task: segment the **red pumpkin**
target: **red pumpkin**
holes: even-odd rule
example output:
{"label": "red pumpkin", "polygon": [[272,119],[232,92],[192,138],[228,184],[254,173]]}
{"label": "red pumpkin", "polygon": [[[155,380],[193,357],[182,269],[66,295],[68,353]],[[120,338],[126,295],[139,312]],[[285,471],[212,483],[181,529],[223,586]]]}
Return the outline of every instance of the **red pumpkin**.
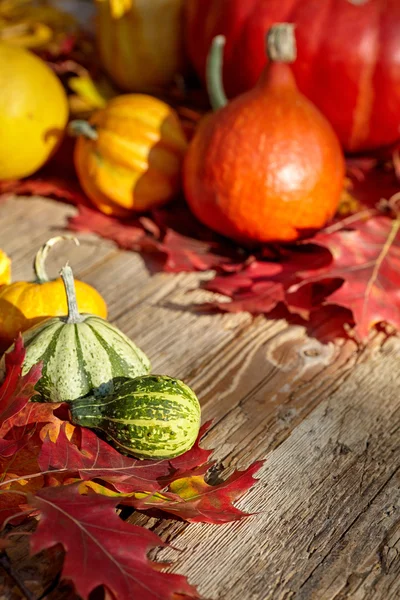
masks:
{"label": "red pumpkin", "polygon": [[214,35],[223,34],[227,40],[224,58],[224,81],[228,96],[232,97],[253,87],[258,79],[266,63],[264,48],[265,35],[273,23],[284,21],[295,23],[299,58],[292,67],[299,88],[325,115],[333,126],[344,148],[349,151],[365,151],[391,145],[400,139],[400,0],[259,0],[187,0],[186,21],[186,36],[189,55],[198,73],[204,78],[207,53]]}

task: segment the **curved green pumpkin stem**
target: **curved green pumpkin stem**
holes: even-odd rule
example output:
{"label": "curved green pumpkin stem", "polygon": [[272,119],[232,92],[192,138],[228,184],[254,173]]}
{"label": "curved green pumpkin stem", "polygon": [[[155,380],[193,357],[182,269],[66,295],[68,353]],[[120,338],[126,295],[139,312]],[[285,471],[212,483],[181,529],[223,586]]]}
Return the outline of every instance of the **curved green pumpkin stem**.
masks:
{"label": "curved green pumpkin stem", "polygon": [[68,128],[68,133],[73,136],[76,137],[82,136],[95,142],[98,138],[98,133],[95,127],[87,121],[83,120],[74,120],[69,123]]}
{"label": "curved green pumpkin stem", "polygon": [[75,236],[66,234],[67,235],[57,236],[50,239],[40,248],[35,257],[33,267],[37,283],[45,283],[50,281],[45,268],[45,262],[47,258],[48,254],[52,247],[62,241],[73,241],[79,247],[79,240]]}
{"label": "curved green pumpkin stem", "polygon": [[223,52],[226,39],[224,35],[219,35],[214,38],[207,58],[206,71],[206,75],[207,89],[211,105],[214,111],[224,107],[228,102],[228,100],[224,90],[222,77],[223,59]]}
{"label": "curved green pumpkin stem", "polygon": [[71,267],[67,264],[61,269],[60,274],[63,281],[67,298],[68,311],[68,315],[65,322],[68,324],[77,324],[83,322],[84,318],[80,315],[77,302],[75,286],[73,273]]}

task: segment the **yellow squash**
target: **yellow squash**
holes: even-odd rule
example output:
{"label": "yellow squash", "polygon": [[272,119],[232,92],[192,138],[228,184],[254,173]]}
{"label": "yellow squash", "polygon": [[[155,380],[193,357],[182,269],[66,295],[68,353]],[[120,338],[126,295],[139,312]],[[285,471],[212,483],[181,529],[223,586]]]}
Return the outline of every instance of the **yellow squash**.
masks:
{"label": "yellow squash", "polygon": [[66,95],[58,78],[42,60],[25,49],[0,42],[0,180],[5,180],[25,177],[35,172],[48,160],[61,141],[68,117],[68,105]]}
{"label": "yellow squash", "polygon": [[[77,243],[77,239],[70,236],[59,236],[49,240],[38,252],[34,261],[35,281],[31,282],[23,281],[14,282],[0,287],[0,348],[4,350],[12,343],[19,333],[25,331],[34,325],[49,317],[64,316],[68,310],[63,281],[59,278],[49,281],[44,264],[49,250],[58,242],[65,239],[71,239]],[[78,308],[81,313],[88,313],[107,318],[107,307],[105,301],[95,289],[86,283],[76,280],[75,282]]]}
{"label": "yellow squash", "polygon": [[184,65],[183,50],[183,8],[184,0],[97,0],[98,13],[97,18],[97,42],[101,59],[104,67],[116,84],[126,91],[156,91],[171,83],[175,75],[182,71]]}
{"label": "yellow squash", "polygon": [[4,285],[5,284],[9,284],[11,280],[11,262],[8,256],[0,249],[0,286]]}
{"label": "yellow squash", "polygon": [[97,208],[107,214],[118,216],[127,216],[134,212],[142,212],[163,204],[172,199],[180,189],[181,181],[181,168],[187,145],[186,138],[179,120],[174,110],[167,104],[153,97],[140,94],[127,94],[112,99],[105,108],[97,111],[91,116],[90,121],[73,121],[70,125],[71,132],[78,136],[74,154],[75,167],[81,184],[86,194]]}

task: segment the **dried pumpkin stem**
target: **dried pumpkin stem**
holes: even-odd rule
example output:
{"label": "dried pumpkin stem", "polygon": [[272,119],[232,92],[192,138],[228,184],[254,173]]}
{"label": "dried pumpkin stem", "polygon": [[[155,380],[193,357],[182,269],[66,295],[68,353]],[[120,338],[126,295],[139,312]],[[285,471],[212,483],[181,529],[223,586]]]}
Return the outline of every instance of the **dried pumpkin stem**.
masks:
{"label": "dried pumpkin stem", "polygon": [[224,107],[228,102],[224,89],[222,77],[223,59],[223,52],[226,40],[223,35],[218,35],[213,40],[207,60],[206,73],[207,89],[211,105],[214,111]]}
{"label": "dried pumpkin stem", "polygon": [[277,62],[291,63],[295,61],[297,57],[297,51],[295,33],[295,25],[292,23],[280,23],[271,27],[267,33],[266,44],[267,55],[270,61]]}
{"label": "dried pumpkin stem", "polygon": [[35,258],[33,267],[37,283],[45,283],[50,281],[45,268],[45,262],[47,258],[49,252],[53,246],[62,241],[73,241],[79,247],[79,240],[74,236],[66,234],[67,235],[57,236],[49,240],[41,247],[37,253]]}
{"label": "dried pumpkin stem", "polygon": [[95,127],[87,121],[83,120],[74,120],[69,123],[68,128],[68,133],[73,136],[77,137],[82,136],[95,142],[98,138],[98,133]]}
{"label": "dried pumpkin stem", "polygon": [[67,263],[61,270],[60,274],[63,281],[67,298],[68,311],[68,315],[66,319],[66,323],[70,324],[74,324],[81,323],[84,319],[80,314],[78,309],[75,286],[73,273],[71,268]]}

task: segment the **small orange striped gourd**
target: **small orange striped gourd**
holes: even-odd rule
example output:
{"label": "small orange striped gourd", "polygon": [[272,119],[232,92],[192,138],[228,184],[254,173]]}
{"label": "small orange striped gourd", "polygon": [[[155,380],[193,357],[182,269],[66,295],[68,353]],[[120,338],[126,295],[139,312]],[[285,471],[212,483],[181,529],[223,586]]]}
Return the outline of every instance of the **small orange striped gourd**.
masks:
{"label": "small orange striped gourd", "polygon": [[154,97],[142,94],[126,94],[111,99],[105,107],[93,113],[89,121],[73,121],[70,125],[70,132],[78,137],[74,154],[75,167],[82,187],[93,204],[103,213],[121,217],[128,216],[135,212],[143,212],[166,203],[176,196],[180,188],[182,163],[187,147],[187,141],[183,129],[176,113],[168,104]]}

